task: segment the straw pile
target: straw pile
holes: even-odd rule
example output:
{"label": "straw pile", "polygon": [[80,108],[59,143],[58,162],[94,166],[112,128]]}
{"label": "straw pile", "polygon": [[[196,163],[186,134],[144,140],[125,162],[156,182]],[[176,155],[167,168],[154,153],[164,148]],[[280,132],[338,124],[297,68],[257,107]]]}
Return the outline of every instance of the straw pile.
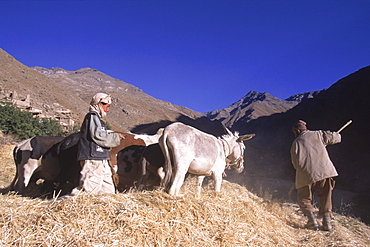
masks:
{"label": "straw pile", "polygon": [[[334,225],[335,229],[332,233],[304,229],[305,219],[298,209],[297,205],[280,202],[272,202],[256,196],[242,186],[224,181],[221,193],[215,194],[211,184],[205,186],[200,197],[194,193],[195,189],[196,179],[190,177],[186,182],[183,188],[184,196],[177,198],[171,197],[160,189],[152,191],[122,193],[96,197],[84,194],[59,200],[53,200],[31,199],[8,193],[0,196],[0,246],[154,246],[158,247],[165,246],[328,246],[370,246],[370,228],[357,220],[340,215],[335,215]],[[11,153],[12,146],[4,144],[1,148],[0,188],[8,185],[15,174]],[[12,172],[12,177],[7,173]]]}

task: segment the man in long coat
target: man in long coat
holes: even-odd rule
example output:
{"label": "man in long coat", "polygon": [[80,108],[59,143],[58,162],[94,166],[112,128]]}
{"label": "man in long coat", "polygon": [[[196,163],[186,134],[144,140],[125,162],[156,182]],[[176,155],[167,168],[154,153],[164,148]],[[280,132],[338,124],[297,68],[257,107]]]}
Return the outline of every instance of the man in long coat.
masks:
{"label": "man in long coat", "polygon": [[307,130],[306,123],[301,120],[293,126],[292,130],[296,137],[291,146],[291,158],[293,165],[296,170],[295,186],[297,190],[298,203],[302,211],[308,218],[307,228],[318,230],[318,224],[314,212],[314,208],[312,204],[312,190],[315,188],[320,201],[319,211],[319,215],[323,217],[323,230],[330,231],[332,230],[331,222],[332,210],[332,193],[335,183],[333,177],[339,176],[334,166],[329,157],[326,146],[330,144],[335,144],[341,142],[341,135],[336,132],[318,130],[316,131]]}

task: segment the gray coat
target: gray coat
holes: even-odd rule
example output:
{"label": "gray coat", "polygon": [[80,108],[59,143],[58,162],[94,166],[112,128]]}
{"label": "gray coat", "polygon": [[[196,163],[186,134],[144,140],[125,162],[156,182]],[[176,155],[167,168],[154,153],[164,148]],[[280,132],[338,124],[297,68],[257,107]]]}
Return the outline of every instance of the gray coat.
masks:
{"label": "gray coat", "polygon": [[91,111],[86,115],[83,123],[81,127],[80,135],[80,139],[78,153],[78,160],[109,160],[110,158],[109,151],[111,147],[119,146],[120,142],[119,134],[108,132],[106,129],[104,123],[97,112]]}
{"label": "gray coat", "polygon": [[305,130],[293,141],[291,148],[291,160],[296,171],[295,185],[297,189],[312,183],[322,180],[326,178],[338,176],[338,174],[334,166],[329,157],[326,146],[330,144],[335,144],[341,142],[341,136],[338,132],[323,131],[321,130],[315,131]]}

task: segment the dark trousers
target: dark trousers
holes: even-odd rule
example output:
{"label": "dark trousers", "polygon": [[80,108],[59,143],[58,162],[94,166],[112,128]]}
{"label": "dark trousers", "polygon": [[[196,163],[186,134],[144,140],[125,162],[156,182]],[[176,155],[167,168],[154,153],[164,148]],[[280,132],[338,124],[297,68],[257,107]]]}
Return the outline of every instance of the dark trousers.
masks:
{"label": "dark trousers", "polygon": [[301,188],[297,189],[298,205],[299,203],[300,208],[305,215],[307,215],[311,212],[314,212],[314,208],[312,204],[313,194],[313,190],[315,187],[319,200],[319,216],[331,216],[332,212],[332,191],[335,185],[335,181],[331,178],[326,178],[326,179],[310,184]]}

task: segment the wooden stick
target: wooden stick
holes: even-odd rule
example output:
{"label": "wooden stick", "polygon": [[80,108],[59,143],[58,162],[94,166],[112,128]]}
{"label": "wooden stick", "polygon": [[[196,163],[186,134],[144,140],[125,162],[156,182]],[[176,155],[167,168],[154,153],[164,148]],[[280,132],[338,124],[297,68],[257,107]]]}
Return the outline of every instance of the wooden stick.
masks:
{"label": "wooden stick", "polygon": [[349,120],[346,124],[341,127],[337,132],[339,133],[350,124],[352,123],[352,120]]}

